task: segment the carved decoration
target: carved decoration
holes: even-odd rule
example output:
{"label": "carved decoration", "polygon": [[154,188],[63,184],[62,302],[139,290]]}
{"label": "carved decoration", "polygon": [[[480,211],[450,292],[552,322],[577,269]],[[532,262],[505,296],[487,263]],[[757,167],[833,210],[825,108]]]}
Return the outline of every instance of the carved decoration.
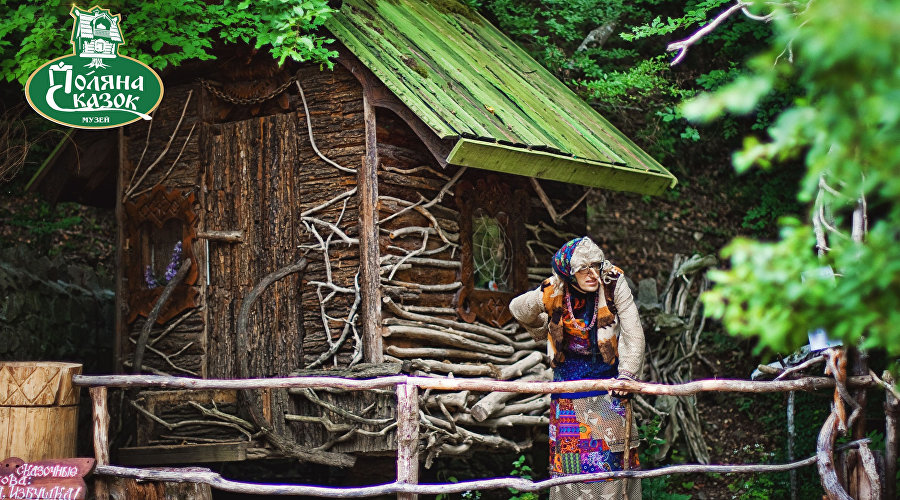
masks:
{"label": "carved decoration", "polygon": [[[460,182],[457,186],[455,199],[460,212],[461,278],[462,286],[457,301],[457,311],[461,319],[467,322],[473,322],[477,319],[499,327],[513,319],[507,306],[512,298],[527,289],[527,260],[525,250],[525,224],[528,208],[528,193],[512,178],[504,178],[491,174],[474,180],[474,184],[468,180]],[[488,216],[496,218],[511,242],[511,274],[510,279],[511,291],[497,291],[475,287],[475,272],[473,256],[473,215],[479,209]]]}
{"label": "carved decoration", "polygon": [[164,285],[152,289],[148,288],[143,275],[147,264],[146,248],[141,245],[142,238],[149,237],[141,232],[151,230],[151,237],[153,230],[161,231],[168,222],[174,220],[180,222],[182,247],[181,262],[188,258],[194,263],[182,283],[177,286],[157,318],[157,324],[163,324],[184,310],[197,306],[199,291],[193,286],[198,281],[198,260],[193,253],[193,243],[196,236],[196,225],[197,217],[193,208],[195,197],[194,193],[181,190],[169,190],[158,184],[148,193],[124,204],[126,219],[124,231],[126,240],[123,259],[125,268],[128,313],[126,322],[131,323],[139,316],[147,317],[162,292]]}

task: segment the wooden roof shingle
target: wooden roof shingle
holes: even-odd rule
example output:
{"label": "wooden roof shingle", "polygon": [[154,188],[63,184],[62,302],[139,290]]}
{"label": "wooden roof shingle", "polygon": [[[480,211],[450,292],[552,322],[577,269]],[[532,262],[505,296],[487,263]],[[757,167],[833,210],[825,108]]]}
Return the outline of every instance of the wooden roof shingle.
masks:
{"label": "wooden roof shingle", "polygon": [[657,195],[676,184],[676,178],[501,32],[473,10],[455,0],[344,0],[340,10],[325,26],[389,89],[442,140],[456,141],[447,159],[447,163],[615,190]]}

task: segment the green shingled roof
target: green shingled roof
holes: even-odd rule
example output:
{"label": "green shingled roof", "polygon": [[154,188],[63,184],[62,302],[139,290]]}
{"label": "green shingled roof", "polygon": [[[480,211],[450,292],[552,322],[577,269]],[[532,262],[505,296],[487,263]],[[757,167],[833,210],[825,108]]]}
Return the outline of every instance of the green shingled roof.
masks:
{"label": "green shingled roof", "polygon": [[479,14],[455,0],[344,0],[340,11],[327,24],[328,29],[440,138],[456,143],[447,159],[447,163],[603,188],[657,195],[677,182],[674,176],[648,155]]}

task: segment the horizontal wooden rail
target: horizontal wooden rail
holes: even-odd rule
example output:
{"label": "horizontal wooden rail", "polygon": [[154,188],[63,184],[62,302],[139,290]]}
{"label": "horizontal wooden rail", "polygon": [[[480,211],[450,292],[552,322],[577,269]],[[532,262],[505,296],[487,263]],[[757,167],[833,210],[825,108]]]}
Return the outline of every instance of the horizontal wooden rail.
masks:
{"label": "horizontal wooden rail", "polygon": [[290,388],[339,388],[355,390],[365,390],[381,388],[392,388],[399,384],[405,384],[409,377],[403,375],[360,380],[331,377],[293,377],[237,379],[202,379],[182,377],[147,375],[92,375],[73,377],[73,384],[79,386],[132,387],[202,390],[215,389],[267,389]]}
{"label": "horizontal wooden rail", "polygon": [[[613,379],[558,382],[510,381],[432,377],[393,376],[361,380],[332,377],[299,377],[240,379],[207,379],[146,375],[120,375],[86,376],[75,375],[72,380],[75,385],[91,387],[95,427],[94,444],[97,461],[96,474],[101,475],[149,480],[203,483],[224,491],[265,495],[301,495],[337,498],[363,497],[396,494],[399,498],[415,500],[419,494],[458,493],[471,490],[509,488],[532,492],[563,484],[604,479],[645,478],[684,473],[750,473],[786,471],[816,463],[817,457],[780,465],[682,465],[643,471],[624,471],[566,476],[535,482],[519,478],[498,478],[447,484],[417,484],[417,459],[418,431],[414,418],[418,413],[417,389],[461,391],[537,393],[537,394],[610,390],[656,395],[687,396],[703,392],[737,392],[764,393],[831,388],[835,386],[834,379],[826,377],[808,377],[794,380],[762,381],[715,379],[668,385]],[[407,421],[402,433],[398,428],[398,473],[396,482],[375,486],[344,488],[302,485],[257,484],[230,481],[211,471],[183,470],[153,470],[121,467],[108,464],[108,424],[105,419],[107,387],[134,387],[197,390],[212,389],[335,388],[361,390],[394,387],[398,395],[398,419]],[[872,376],[848,377],[846,385],[852,387],[878,386],[878,381]],[[101,493],[103,483],[99,483],[98,498],[105,498]]]}
{"label": "horizontal wooden rail", "polygon": [[[585,380],[561,382],[525,382],[433,377],[393,376],[361,380],[346,379],[334,377],[300,377],[237,379],[208,379],[147,375],[74,375],[73,380],[74,385],[94,387],[151,387],[171,389],[260,389],[283,388],[337,388],[355,390],[364,390],[380,388],[391,388],[401,384],[414,385],[422,389],[445,390],[465,390],[486,392],[555,393],[580,392],[603,390],[612,390],[653,395],[688,396],[703,392],[733,392],[762,393],[818,390],[835,387],[834,379],[827,377],[809,377],[793,380],[767,381],[754,381],[723,379],[700,380],[679,384],[666,385],[615,379]],[[847,387],[874,387],[878,385],[870,376],[848,377]]]}
{"label": "horizontal wooden rail", "polygon": [[[817,460],[816,455],[802,460],[784,464],[740,465],[701,465],[697,464],[670,466],[652,470],[622,471],[574,475],[549,479],[536,482],[517,477],[497,478],[438,484],[413,484],[396,482],[373,486],[344,488],[301,485],[247,483],[228,480],[211,471],[198,471],[194,469],[152,470],[105,465],[96,467],[95,474],[144,480],[203,483],[220,490],[237,493],[265,495],[300,495],[330,498],[356,498],[403,493],[432,495],[481,490],[511,488],[527,492],[535,492],[563,484],[607,479],[648,478],[670,475],[696,473],[752,473],[789,471],[814,464]],[[869,439],[863,439],[846,444],[843,448],[855,447]]]}

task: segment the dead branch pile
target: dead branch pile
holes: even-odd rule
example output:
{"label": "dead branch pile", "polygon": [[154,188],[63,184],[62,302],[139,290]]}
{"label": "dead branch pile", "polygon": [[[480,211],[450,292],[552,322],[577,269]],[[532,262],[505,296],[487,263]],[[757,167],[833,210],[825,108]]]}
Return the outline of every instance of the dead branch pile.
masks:
{"label": "dead branch pile", "polygon": [[[639,287],[638,302],[645,325],[648,352],[646,359],[645,378],[657,383],[668,384],[680,384],[693,380],[693,363],[698,360],[715,369],[700,351],[700,337],[706,323],[701,310],[700,294],[710,287],[705,271],[717,263],[713,256],[702,257],[697,254],[690,258],[676,254],[670,276],[661,296],[657,298],[655,280],[643,280]],[[701,422],[696,405],[696,397],[657,396],[652,405],[640,396],[636,396],[636,409],[645,418],[662,417],[665,443],[661,444],[657,458],[663,458],[677,439],[683,439],[692,458],[702,464],[708,464],[710,459],[702,432]]]}

